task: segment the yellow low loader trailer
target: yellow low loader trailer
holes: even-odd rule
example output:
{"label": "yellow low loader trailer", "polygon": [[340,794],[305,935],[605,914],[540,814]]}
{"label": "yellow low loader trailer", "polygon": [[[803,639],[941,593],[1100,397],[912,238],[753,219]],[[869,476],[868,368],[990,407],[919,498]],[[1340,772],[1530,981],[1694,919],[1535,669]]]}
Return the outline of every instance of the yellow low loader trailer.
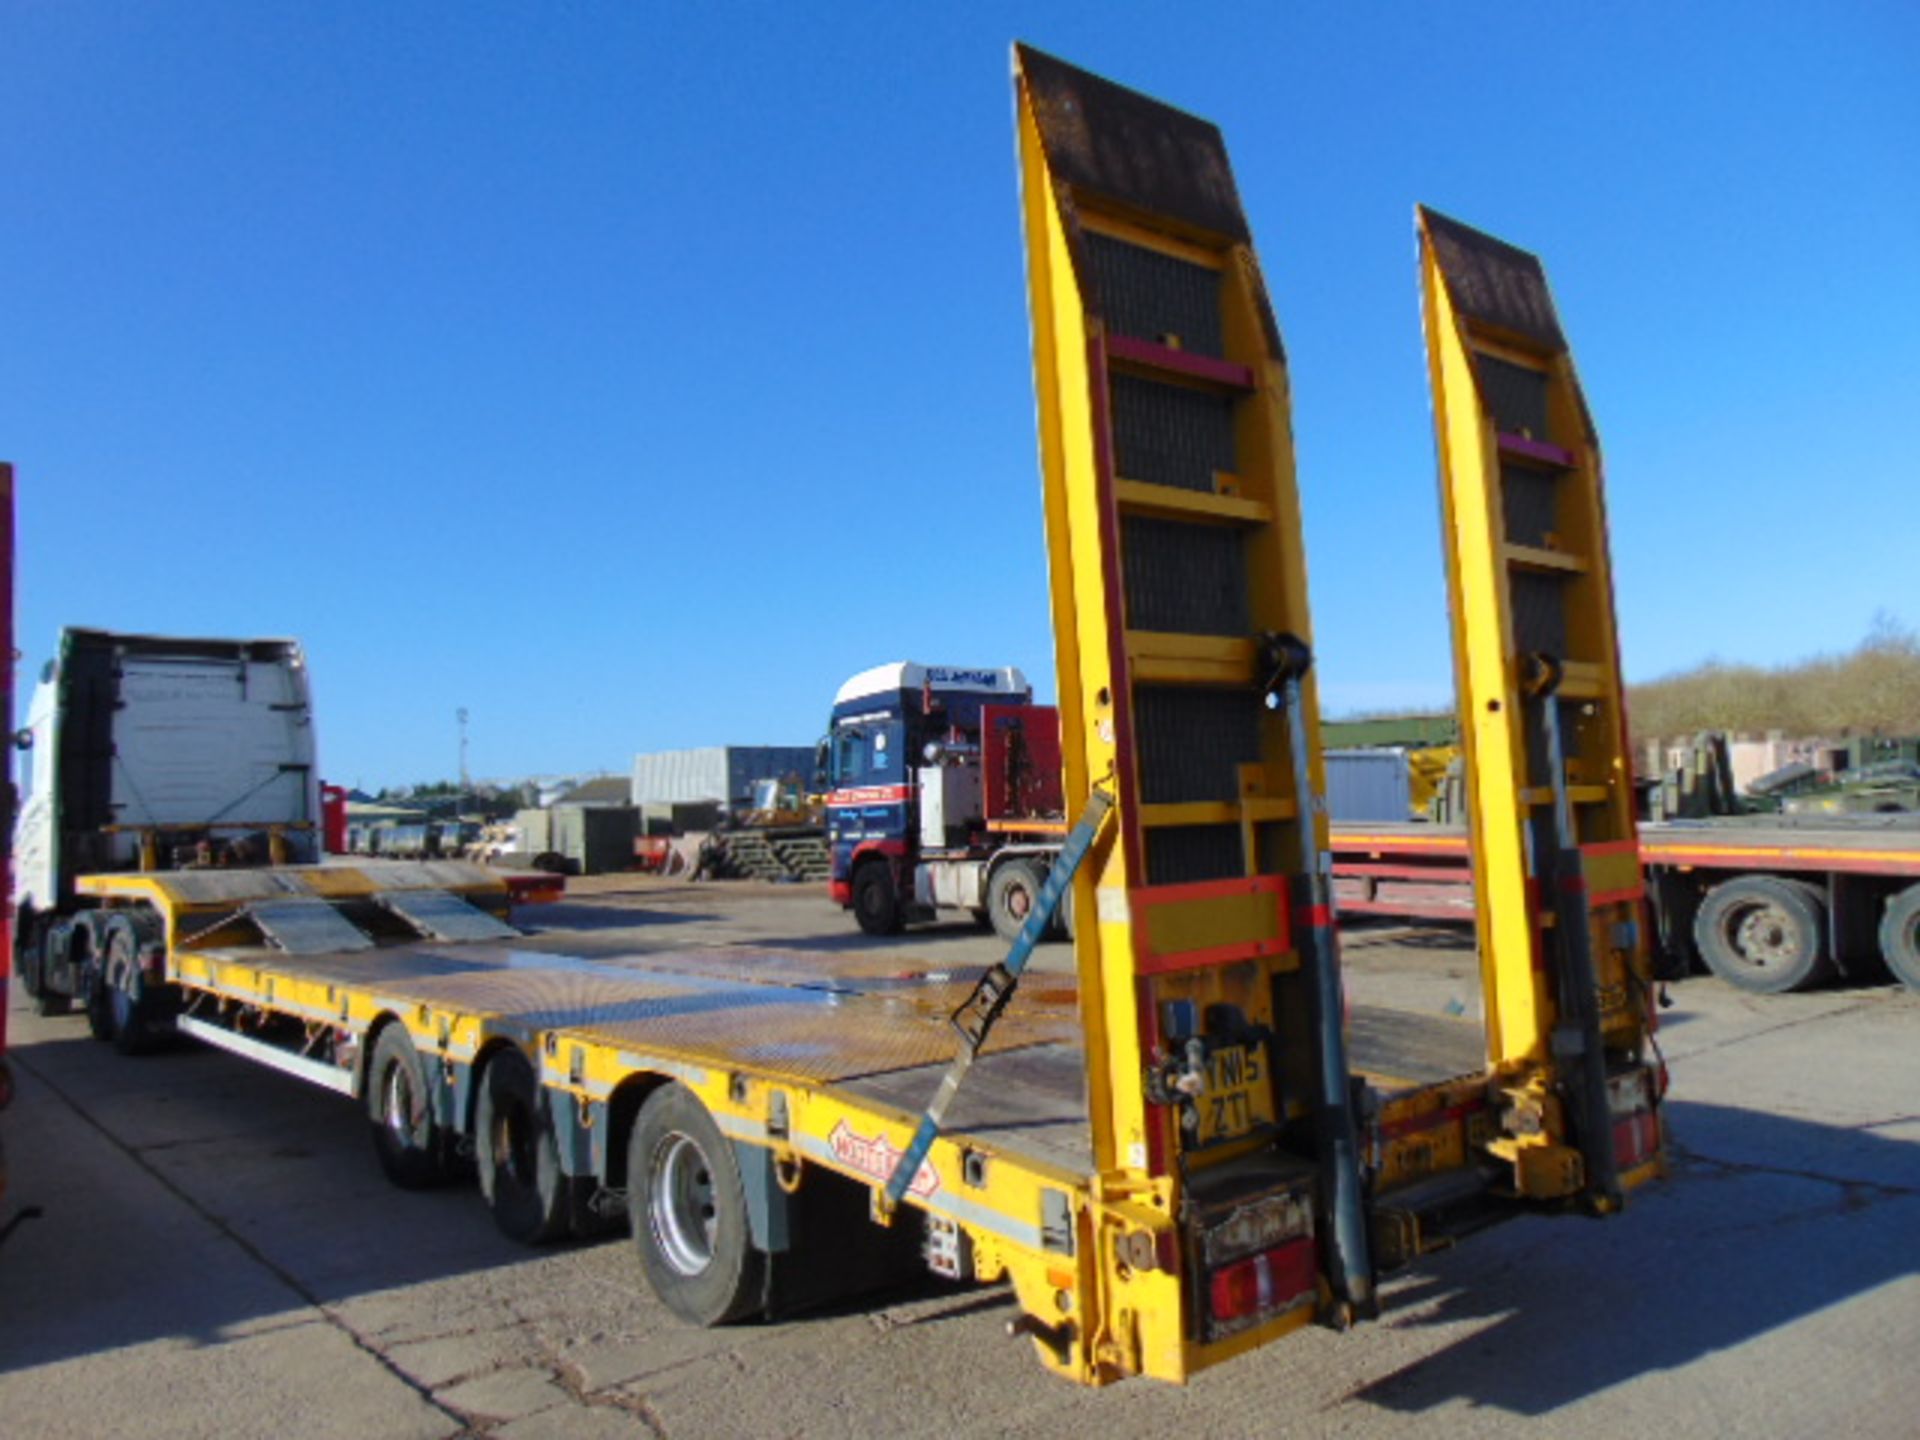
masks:
{"label": "yellow low loader trailer", "polygon": [[[1644,1063],[1631,904],[1579,912],[1561,847],[1551,905],[1533,875],[1510,866],[1484,898],[1499,943],[1486,947],[1491,1043],[1456,1022],[1345,1013],[1331,911],[1306,585],[1284,355],[1221,138],[1213,126],[1024,48],[1016,53],[1017,114],[1067,797],[1075,824],[1023,937],[1001,966],[951,973],[908,957],[756,948],[635,948],[620,932],[520,934],[500,879],[463,863],[380,864],[96,875],[78,881],[126,1011],[359,1099],[384,1169],[401,1186],[435,1185],[472,1167],[501,1230],[530,1243],[630,1224],[642,1273],[675,1312],[702,1325],[790,1309],[921,1263],[957,1280],[1012,1282],[1021,1333],[1047,1367],[1089,1385],[1141,1374],[1177,1381],[1319,1319],[1337,1325],[1375,1313],[1378,1273],[1491,1219],[1539,1207],[1603,1210],[1658,1164],[1657,1099]],[[1599,815],[1585,767],[1615,764],[1606,725],[1578,725],[1579,786],[1511,778],[1531,741],[1499,732],[1506,784],[1475,791],[1521,824],[1572,805]],[[1470,366],[1444,352],[1448,474],[1488,476],[1499,439]],[[1073,975],[1019,976],[1069,880],[1078,919]],[[1562,702],[1593,692],[1611,637],[1603,584],[1567,593],[1603,616],[1606,644],[1556,659]],[[1492,697],[1520,717],[1523,658],[1497,626],[1463,637],[1507,687]],[[1479,343],[1474,313],[1435,290],[1428,322],[1447,345]],[[1552,415],[1570,423],[1562,352],[1541,350]],[[1563,504],[1597,503],[1597,468],[1566,482]],[[1553,942],[1571,930],[1588,936],[1590,977]],[[1598,579],[1599,536],[1568,525]],[[1608,844],[1632,839],[1611,808]]]}

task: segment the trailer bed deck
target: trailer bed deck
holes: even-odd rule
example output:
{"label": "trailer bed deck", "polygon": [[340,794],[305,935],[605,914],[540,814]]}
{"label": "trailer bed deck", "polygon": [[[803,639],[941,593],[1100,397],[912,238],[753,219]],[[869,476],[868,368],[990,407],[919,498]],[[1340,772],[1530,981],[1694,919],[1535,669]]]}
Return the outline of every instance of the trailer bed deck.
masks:
{"label": "trailer bed deck", "polygon": [[[553,932],[508,940],[391,946],[354,952],[295,955],[255,948],[203,952],[206,959],[250,973],[249,991],[319,986],[373,997],[387,1009],[418,1007],[485,1018],[492,1031],[550,1051],[562,1039],[719,1069],[746,1069],[771,1081],[837,1089],[895,1110],[915,1113],[929,1100],[956,1046],[946,1018],[969,994],[983,966],[943,966],[912,955],[723,945],[640,952],[626,929],[597,932]],[[947,1130],[1083,1175],[1092,1169],[1075,981],[1070,974],[1032,972],[995,1029],[949,1117]],[[1479,1026],[1462,1019],[1355,1006],[1349,1037],[1355,1068],[1388,1092],[1479,1072],[1485,1051]]]}

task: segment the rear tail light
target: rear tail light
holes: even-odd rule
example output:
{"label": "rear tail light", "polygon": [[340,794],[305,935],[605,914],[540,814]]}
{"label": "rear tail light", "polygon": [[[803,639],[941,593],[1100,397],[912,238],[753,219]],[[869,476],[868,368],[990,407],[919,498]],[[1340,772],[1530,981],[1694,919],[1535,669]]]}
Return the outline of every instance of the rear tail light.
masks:
{"label": "rear tail light", "polygon": [[1312,1238],[1302,1238],[1239,1260],[1213,1272],[1209,1278],[1210,1319],[1215,1333],[1228,1333],[1267,1316],[1289,1308],[1316,1289],[1317,1257]]}
{"label": "rear tail light", "polygon": [[1659,1148],[1659,1128],[1657,1116],[1651,1110],[1615,1119],[1613,1125],[1615,1163],[1622,1170],[1633,1170],[1653,1157]]}
{"label": "rear tail light", "polygon": [[1633,1170],[1656,1156],[1660,1148],[1660,1126],[1656,1104],[1665,1077],[1642,1065],[1609,1076],[1608,1087],[1616,1165],[1622,1170]]}

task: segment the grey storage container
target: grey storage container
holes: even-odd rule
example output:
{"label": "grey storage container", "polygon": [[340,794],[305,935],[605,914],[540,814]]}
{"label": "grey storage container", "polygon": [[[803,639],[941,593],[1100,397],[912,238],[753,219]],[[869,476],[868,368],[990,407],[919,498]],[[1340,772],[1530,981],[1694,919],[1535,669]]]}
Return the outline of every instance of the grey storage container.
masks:
{"label": "grey storage container", "polygon": [[633,863],[639,813],[634,808],[562,804],[551,807],[551,849],[569,860],[571,873],[587,875],[629,869]]}
{"label": "grey storage container", "polygon": [[1406,749],[1397,747],[1365,749],[1337,749],[1324,751],[1329,815],[1336,822],[1401,822],[1410,819],[1410,773]]}

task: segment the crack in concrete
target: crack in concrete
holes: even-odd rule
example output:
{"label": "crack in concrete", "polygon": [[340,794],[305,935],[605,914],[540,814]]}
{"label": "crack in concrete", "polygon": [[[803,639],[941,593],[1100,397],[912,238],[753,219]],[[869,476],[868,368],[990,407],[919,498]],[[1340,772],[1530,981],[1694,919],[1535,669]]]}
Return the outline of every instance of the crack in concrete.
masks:
{"label": "crack in concrete", "polygon": [[142,1152],[118,1137],[23,1052],[14,1051],[9,1058],[42,1085],[74,1115],[241,1252],[280,1283],[358,1349],[448,1420],[465,1428],[467,1418],[437,1400],[430,1389],[415,1381],[306,1285],[189,1192],[147,1161]]}
{"label": "crack in concrete", "polygon": [[1857,1014],[1881,1004],[1877,998],[1871,998],[1857,1003],[1790,1020],[1784,1020],[1768,1026],[1678,1054],[1670,1054],[1669,1063],[1674,1067],[1699,1056],[1711,1054],[1785,1031]]}
{"label": "crack in concrete", "polygon": [[1845,1207],[1850,1210],[1883,1200],[1920,1197],[1920,1188],[1827,1173],[1822,1171],[1725,1159],[1708,1155],[1671,1140],[1668,1148],[1677,1158],[1736,1174],[1756,1174],[1798,1179],[1839,1188],[1849,1197],[1863,1194],[1872,1197],[1857,1204],[1850,1203]]}
{"label": "crack in concrete", "polygon": [[555,1381],[571,1399],[582,1406],[613,1409],[632,1415],[658,1440],[667,1440],[667,1430],[645,1396],[622,1394],[611,1388],[595,1390],[587,1388],[585,1368],[549,1348],[543,1362],[552,1373]]}

